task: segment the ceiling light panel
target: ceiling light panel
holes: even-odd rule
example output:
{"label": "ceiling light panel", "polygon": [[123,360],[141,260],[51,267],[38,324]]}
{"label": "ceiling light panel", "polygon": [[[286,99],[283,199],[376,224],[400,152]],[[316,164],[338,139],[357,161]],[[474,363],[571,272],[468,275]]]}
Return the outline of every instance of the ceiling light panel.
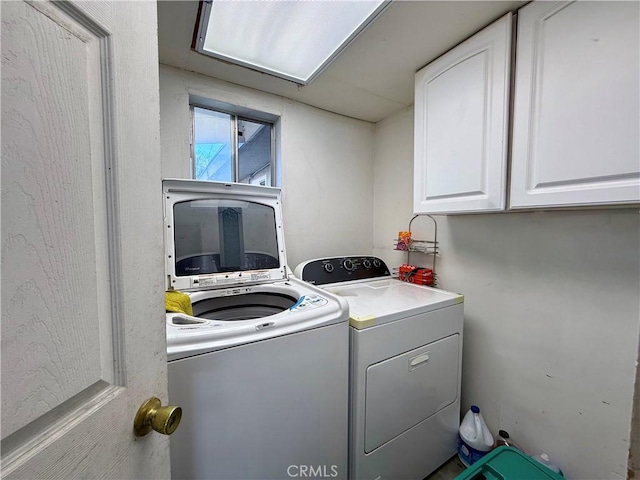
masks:
{"label": "ceiling light panel", "polygon": [[217,0],[204,3],[196,48],[199,52],[306,85],[326,67],[390,2],[386,1],[355,0],[325,1],[320,0],[294,1],[242,1]]}

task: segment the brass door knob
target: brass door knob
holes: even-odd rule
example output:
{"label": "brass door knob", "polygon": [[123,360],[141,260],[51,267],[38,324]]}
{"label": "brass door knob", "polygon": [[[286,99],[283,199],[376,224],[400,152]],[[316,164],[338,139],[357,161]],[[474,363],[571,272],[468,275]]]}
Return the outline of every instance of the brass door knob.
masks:
{"label": "brass door knob", "polygon": [[162,407],[160,399],[153,397],[145,402],[139,409],[134,420],[134,432],[136,436],[143,436],[147,434],[152,430],[165,435],[170,435],[178,428],[182,415],[182,411],[181,407],[175,406],[166,406]]}

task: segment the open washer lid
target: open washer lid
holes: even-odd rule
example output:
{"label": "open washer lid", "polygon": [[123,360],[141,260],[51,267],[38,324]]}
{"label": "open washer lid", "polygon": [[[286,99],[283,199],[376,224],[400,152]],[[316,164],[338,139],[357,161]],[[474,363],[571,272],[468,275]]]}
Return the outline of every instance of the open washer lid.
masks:
{"label": "open washer lid", "polygon": [[192,290],[223,288],[246,284],[257,284],[287,279],[280,195],[280,189],[254,185],[178,179],[164,179],[163,183],[165,227],[165,260],[167,280],[167,289]]}

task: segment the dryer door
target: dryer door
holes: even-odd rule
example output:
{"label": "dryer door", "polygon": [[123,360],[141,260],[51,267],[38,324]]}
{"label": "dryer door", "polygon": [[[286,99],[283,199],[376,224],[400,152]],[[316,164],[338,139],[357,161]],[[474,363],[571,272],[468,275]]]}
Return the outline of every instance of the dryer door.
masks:
{"label": "dryer door", "polygon": [[365,452],[369,453],[456,401],[459,393],[458,388],[459,335],[455,334],[448,337],[383,361],[369,367],[366,374],[365,441]]}

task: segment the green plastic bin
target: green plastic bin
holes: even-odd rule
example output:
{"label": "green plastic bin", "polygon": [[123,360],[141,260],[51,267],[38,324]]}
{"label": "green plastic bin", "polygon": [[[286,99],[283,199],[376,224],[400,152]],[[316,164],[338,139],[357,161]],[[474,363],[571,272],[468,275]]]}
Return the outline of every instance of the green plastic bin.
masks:
{"label": "green plastic bin", "polygon": [[490,452],[457,476],[454,480],[567,480],[560,475],[518,450],[514,448],[506,446],[501,446]]}

